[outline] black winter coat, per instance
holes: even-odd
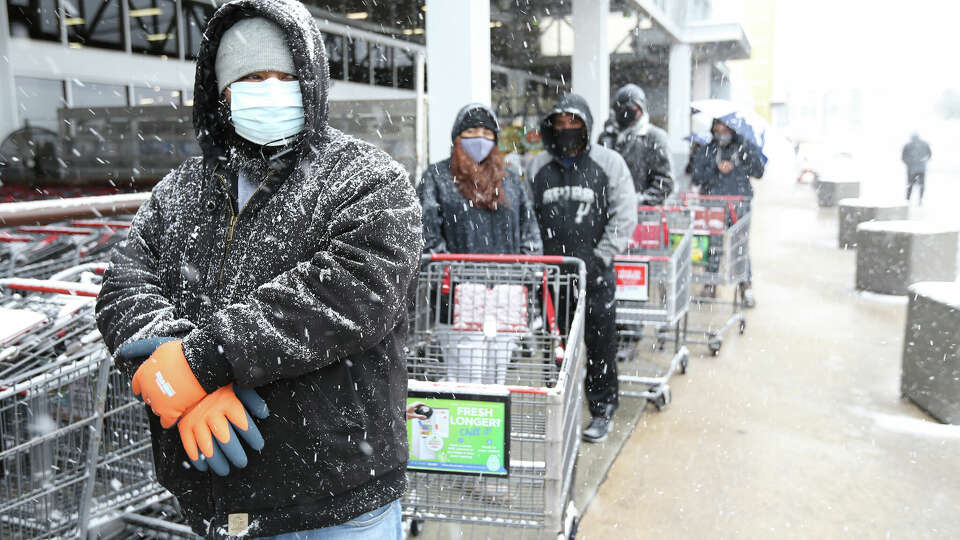
[[[461,193],[454,181],[449,159],[428,166],[418,187],[419,198],[423,208],[424,250],[428,253],[454,253],[541,254],[542,246],[539,228],[529,198],[528,192],[523,180],[509,170],[503,184],[506,196],[506,205],[494,211],[474,207]]]
[[[614,148],[624,159],[631,173],[638,200],[641,204],[661,204],[674,190],[673,168],[669,150],[669,143],[666,132],[650,123],[645,113],[640,121],[618,134]]]
[[[753,197],[753,191],[750,181],[750,177],[761,178],[764,173],[764,166],[759,147],[736,136],[733,142],[721,148],[715,140],[697,150],[693,158],[692,183],[699,186],[702,194]],[[722,174],[718,167],[719,160],[728,160],[733,162],[734,166],[730,173]]]
[[[927,163],[932,157],[930,146],[924,141],[915,135],[903,148],[901,156],[902,160],[907,166],[909,174],[922,173],[926,171]]]
[[[327,126],[328,64],[320,32],[303,5],[292,0],[241,0],[223,5],[209,21],[197,63],[194,123],[205,155],[185,162],[157,185],[150,200],[138,211],[127,241],[115,252],[98,301],[98,326],[111,352],[133,340],[161,336],[182,338],[188,363],[207,392],[229,383],[255,388],[270,408],[269,418],[256,421],[266,443],[262,452],[248,451],[249,465],[222,477],[190,468],[176,429],[162,430],[156,416],[150,415],[155,464],[159,481],[176,496],[196,533],[217,538],[229,536],[228,517],[246,513],[246,537],[260,537],[339,524],[398,499],[405,492],[408,454],[405,428],[407,295],[422,249],[420,206],[404,169],[384,152]],[[262,16],[275,21],[287,32],[302,90],[307,125],[283,170],[271,172],[241,211],[230,191],[235,135],[219,109],[214,63],[220,36],[233,23],[246,16]],[[138,366],[120,364],[119,368],[129,377]]]

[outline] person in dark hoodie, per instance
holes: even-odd
[[[589,142],[593,119],[586,101],[576,93],[562,96],[541,123],[541,131],[546,151],[537,155],[530,164],[529,174],[532,184],[534,208],[538,217],[545,254],[578,257],[587,264],[585,339],[587,354],[586,392],[592,419],[583,436],[587,442],[599,442],[605,439],[613,425],[612,416],[619,403],[616,358],[617,348],[615,298],[616,278],[612,263],[613,257],[624,251],[637,223],[637,201],[629,168],[621,156],[614,151]]]
[[[932,155],[929,144],[919,137],[918,133],[913,133],[909,141],[905,145],[902,150],[901,157],[907,168],[907,183],[906,198],[909,204],[913,189],[916,185],[919,191],[919,204],[922,205],[922,201],[924,194],[926,166]]]
[[[740,196],[745,197],[745,201],[736,207],[738,214],[743,215],[749,212],[753,193],[750,177],[759,178],[763,176],[765,167],[760,149],[753,143],[741,137],[727,125],[718,120],[713,120],[711,132],[713,136],[711,141],[696,152],[693,158],[692,184],[699,186],[700,193],[706,195]],[[754,307],[756,302],[752,288],[752,268],[747,253],[747,281],[740,284],[740,290],[745,306]],[[713,285],[706,285],[703,295],[709,297],[715,296],[716,290]]]
[[[453,143],[451,157],[428,166],[418,187],[419,198],[423,209],[425,253],[538,254],[542,251],[540,232],[530,202],[527,188],[521,178],[505,168],[504,159],[497,146],[499,127],[495,114],[489,107],[475,103],[464,106],[456,116],[451,135]]]
[[[612,146],[624,159],[631,173],[640,204],[661,205],[672,192],[674,188],[673,170],[669,150],[669,143],[666,132],[650,123],[645,94],[641,88],[634,84],[627,84],[617,91],[613,108],[614,120],[618,129]]]
[[[157,480],[176,496],[194,532],[209,538],[245,537],[318,538],[349,532],[352,538],[401,538],[399,498],[405,493],[408,452],[405,427],[407,296],[422,250],[421,210],[405,170],[386,154],[327,125],[328,64],[321,33],[306,8],[295,0],[239,0],[222,5],[209,20],[197,60],[194,123],[203,156],[189,159],[162,179],[136,216],[127,239],[114,254],[97,303],[98,326],[122,373],[131,378],[133,389],[148,404]],[[249,442],[250,420],[234,395],[254,388],[267,407],[254,422],[264,442],[261,450],[236,459],[237,435]],[[167,340],[143,361],[142,349],[161,340]],[[215,458],[230,457],[230,469],[216,468]]]

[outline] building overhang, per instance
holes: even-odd
[[[695,55],[700,58],[712,61],[743,60],[749,59],[751,54],[751,46],[743,27],[738,23],[694,23],[684,28],[683,35],[683,41],[693,46]]]

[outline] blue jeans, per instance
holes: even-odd
[[[288,533],[271,537],[263,537],[263,540],[403,540],[401,503],[397,500],[389,504],[360,516],[346,523],[331,527]]]

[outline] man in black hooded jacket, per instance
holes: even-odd
[[[110,351],[149,338],[176,338],[162,359],[159,349],[142,364],[117,355],[118,368],[129,376],[156,365],[156,384],[170,397],[183,379],[207,396],[179,417],[181,424],[211,396],[225,388],[254,388],[268,405],[269,416],[255,422],[266,443],[261,453],[249,452],[249,464],[220,476],[192,468],[177,429],[164,429],[159,418],[149,413],[157,479],[176,496],[195,533],[210,537],[261,537],[341,526],[390,521],[389,538],[399,538],[399,499],[405,491],[408,454],[405,425],[407,293],[423,247],[420,207],[404,169],[384,153],[327,125],[328,65],[322,35],[304,5],[292,0],[240,0],[223,5],[209,21],[197,61],[194,124],[204,156],[187,160],[160,182],[135,218],[127,241],[115,252],[98,301],[98,326]],[[155,410],[162,399],[148,377],[138,389]]]
[[[628,84],[617,91],[613,111],[613,119],[618,129],[609,134],[605,129],[606,138],[601,138],[622,156],[630,170],[638,200],[642,204],[661,205],[672,192],[674,188],[673,170],[669,150],[669,143],[666,132],[650,122],[645,93],[640,87],[634,84]]]
[[[538,217],[545,254],[570,256],[582,259],[587,267],[585,342],[588,357],[585,389],[593,419],[582,437],[589,442],[599,442],[605,439],[613,425],[612,416],[618,405],[616,314],[615,289],[617,281],[611,259],[624,250],[637,224],[636,195],[628,167],[620,155],[611,150],[589,142],[593,119],[586,101],[580,95],[568,94],[560,98],[540,125],[546,151],[535,156],[529,167],[529,177],[532,181],[533,205]]]

